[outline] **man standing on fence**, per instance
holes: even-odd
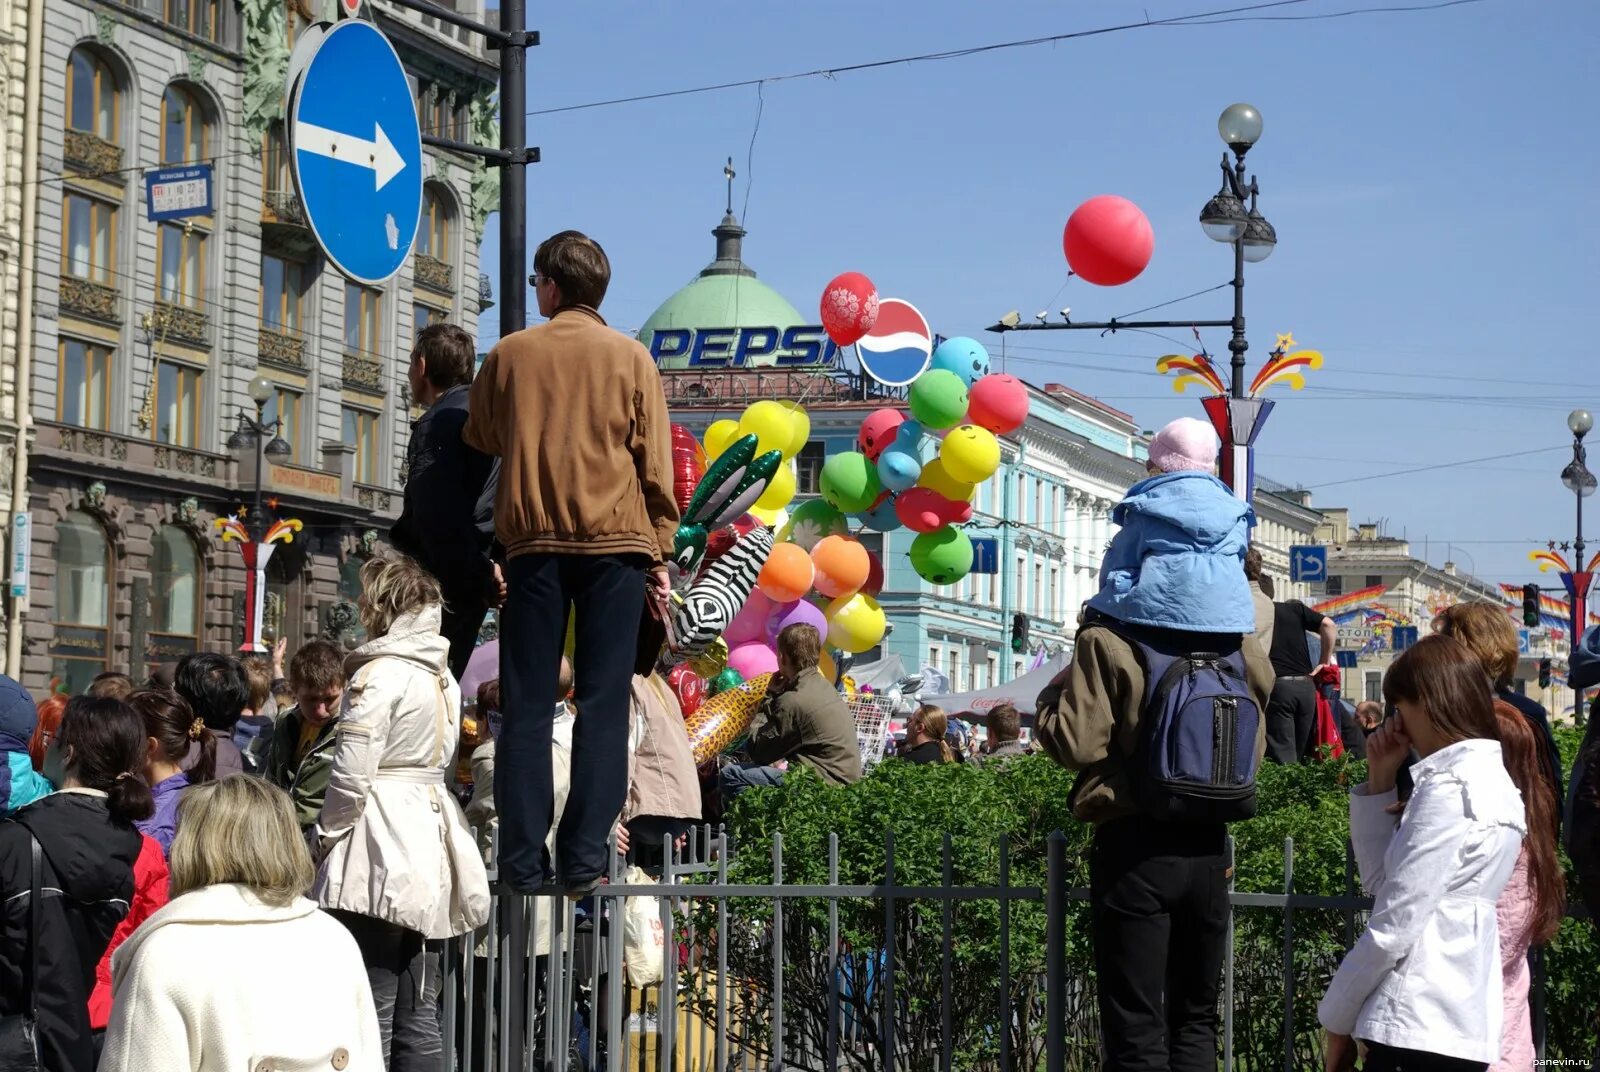
[[[1036,738],[1047,755],[1081,773],[1071,794],[1074,815],[1096,826],[1090,859],[1090,904],[1104,1068],[1115,1071],[1216,1072],[1217,990],[1227,945],[1227,822],[1254,814],[1254,774],[1266,744],[1264,715],[1273,680],[1271,662],[1252,636],[1256,615],[1242,562],[1250,513],[1213,475],[1216,436],[1176,421],[1150,443],[1152,478],[1134,486],[1113,515],[1122,528],[1107,555],[1106,585],[1090,602],[1069,666],[1038,697]]]

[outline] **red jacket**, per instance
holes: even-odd
[[[111,955],[135,929],[169,901],[170,872],[160,844],[147,835],[142,835],[141,851],[133,866],[134,888],[128,913],[113,933],[109,944],[96,969],[96,984],[88,1003],[91,1028],[98,1031],[107,1028],[112,1006],[111,971]]]

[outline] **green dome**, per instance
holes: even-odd
[[[657,330],[760,327],[776,327],[779,331],[808,324],[795,307],[771,287],[757,279],[755,271],[742,261],[742,239],[746,232],[729,213],[713,232],[717,239],[717,258],[694,280],[670,297],[646,320],[637,337],[648,348]],[[663,357],[659,363],[663,369],[686,368],[688,356],[678,357]],[[775,364],[775,355],[752,358],[748,364],[754,366]]]

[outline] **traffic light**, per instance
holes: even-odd
[[[1552,679],[1552,661],[1549,657],[1541,659],[1539,664],[1538,683],[1541,689],[1550,687]]]
[[[1013,617],[1010,643],[1012,651],[1019,654],[1025,652],[1029,636],[1029,619],[1024,613],[1015,613]]]
[[[1523,620],[1526,627],[1533,628],[1539,627],[1540,622],[1540,587],[1536,584],[1530,583],[1523,586]]]

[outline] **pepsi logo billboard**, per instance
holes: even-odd
[[[883,385],[893,387],[907,386],[925,371],[931,362],[934,340],[925,317],[910,303],[901,299],[887,298],[880,301],[878,317],[872,329],[856,343],[857,356],[864,372]]]
[[[836,365],[839,347],[828,337],[821,326],[759,326],[736,328],[664,328],[655,330],[650,341],[651,356],[659,366],[677,368],[740,368],[751,367],[824,368]]]

